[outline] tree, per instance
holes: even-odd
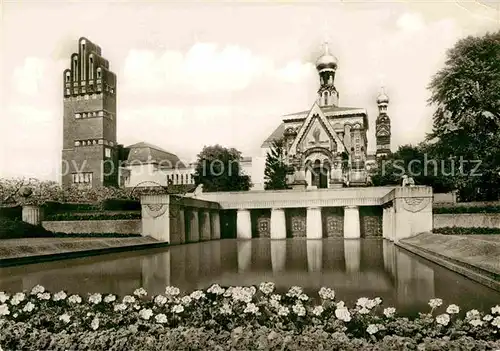
[[[287,164],[285,154],[285,148],[284,139],[277,139],[272,142],[270,150],[267,152],[265,169],[264,173],[265,177],[265,190],[275,190],[286,189],[288,188],[287,181],[287,176],[293,172],[293,168]]]
[[[219,145],[213,146],[205,146],[202,151],[198,154],[194,178],[196,185],[203,184],[203,190],[207,192],[226,191],[244,191],[249,190],[252,184],[250,177],[242,172],[240,164],[242,160],[241,152],[233,148],[226,148]]]
[[[433,78],[429,86],[431,93],[430,104],[436,107],[433,118],[433,129],[426,139],[433,142],[432,147],[437,158],[460,160],[466,162],[453,176],[461,201],[486,200],[499,200],[500,191],[500,115],[500,32],[478,37],[470,36],[457,42],[455,46],[448,51],[446,64]]]
[[[432,146],[428,144],[422,143],[416,146],[410,145],[400,146],[397,151],[386,157],[378,160],[378,166],[371,180],[375,186],[394,185],[401,185],[403,175],[407,175],[413,178],[417,185],[427,185],[432,187],[435,192],[447,192],[455,189],[453,178],[449,175],[452,167],[450,159],[443,162],[435,159]]]

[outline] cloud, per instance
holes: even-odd
[[[397,27],[405,31],[414,32],[422,30],[425,26],[425,23],[422,17],[419,13],[404,13],[398,18],[397,23]]]
[[[27,57],[24,61],[23,65],[16,67],[13,73],[12,77],[14,86],[17,92],[24,95],[33,96],[39,92],[39,87],[40,81],[44,74],[44,70],[45,66],[43,60],[35,57]]]

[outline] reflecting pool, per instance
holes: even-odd
[[[302,286],[310,296],[315,295],[321,286],[334,288],[338,299],[351,303],[360,297],[382,297],[385,306],[395,306],[401,313],[410,314],[428,310],[427,303],[430,298],[441,297],[445,304],[455,303],[467,310],[472,308],[486,310],[500,302],[500,293],[397,247],[393,243],[380,239],[344,240],[340,239],[307,240],[298,238],[283,240],[255,239],[243,241],[232,239],[174,246],[166,248],[89,257],[13,267],[0,268],[0,291],[20,291],[40,284],[53,292],[61,290],[82,294],[98,292],[123,295],[132,293],[137,287],[143,287],[152,295],[162,293],[166,285],[174,285],[185,291],[208,287],[215,282],[223,286],[234,285],[255,285],[263,281],[273,281],[281,292],[293,285]]]

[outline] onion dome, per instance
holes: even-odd
[[[389,98],[386,94],[384,88],[382,88],[382,92],[378,95],[377,100],[377,104],[388,103],[389,103]]]
[[[316,63],[316,67],[318,71],[320,71],[324,69],[331,69],[335,70],[337,67],[337,63],[338,61],[336,57],[329,53],[328,43],[325,43],[324,48],[324,53],[317,59]]]

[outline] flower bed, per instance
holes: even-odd
[[[434,228],[433,233],[453,235],[496,235],[500,234],[500,228],[473,227],[443,227],[439,228]]]
[[[164,294],[148,298],[145,290],[141,288],[122,298],[112,295],[93,294],[86,297],[75,295],[68,296],[64,291],[52,294],[37,284],[31,291],[13,294],[0,293],[0,346],[5,350],[39,349],[62,350],[170,350],[174,349],[225,350],[268,349],[291,350],[316,349],[373,350],[430,349],[434,350],[459,349],[481,350],[500,349],[500,306],[496,306],[486,313],[473,310],[467,312],[463,318],[459,317],[460,307],[455,305],[444,307],[441,299],[432,299],[429,303],[429,311],[411,319],[398,316],[394,307],[382,307],[381,298],[360,298],[354,306],[346,306],[344,302],[335,300],[335,292],[327,287],[319,290],[320,303],[316,304],[298,287],[291,287],[286,294],[275,294],[273,283],[263,283],[256,287],[230,287],[226,289],[216,284],[203,291],[197,290],[188,295],[181,295],[178,288],[167,287]]]

